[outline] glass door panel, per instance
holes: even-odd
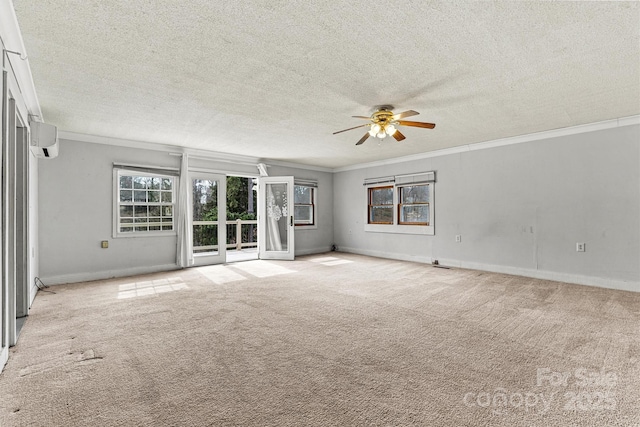
[[[226,187],[226,177],[221,175],[203,174],[191,177],[192,190],[190,199],[192,211],[193,252],[195,265],[202,265],[225,262],[226,243],[226,211],[225,207]]]
[[[293,192],[294,185],[293,177],[261,177],[259,183],[259,254],[261,259],[275,259],[294,260],[294,245]]]

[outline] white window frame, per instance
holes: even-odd
[[[311,188],[312,192],[312,204],[313,208],[312,212],[313,218],[313,224],[297,224],[295,217],[295,202],[294,205],[294,212],[293,210],[294,218],[294,222],[295,230],[310,230],[318,228],[317,205],[318,197],[318,190],[317,185],[313,184],[314,185],[307,184],[300,182],[295,182],[293,186],[301,186]]]
[[[144,171],[144,172],[118,167],[114,167],[113,172],[113,219],[112,238],[130,238],[151,237],[174,236],[177,234],[176,228],[177,202],[178,177],[164,174]],[[120,201],[120,176],[135,176],[154,177],[172,180],[172,200],[170,204],[172,207],[172,230],[135,231],[131,232],[120,232],[120,208],[121,204],[128,204],[130,203]],[[166,206],[168,203],[157,202],[157,206]],[[151,203],[147,202],[147,205],[156,205],[155,201]]]
[[[430,235],[435,235],[435,180],[430,182],[409,182],[391,177],[385,181],[376,182],[364,185],[364,197],[365,203],[364,208],[364,232],[370,232],[401,234]],[[429,225],[407,224],[399,224],[400,187],[416,186],[419,185],[429,185]],[[393,224],[369,224],[369,190],[373,188],[383,187],[393,185]],[[417,176],[422,174],[415,174]]]

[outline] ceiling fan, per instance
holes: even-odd
[[[365,124],[332,133],[337,134],[343,132],[363,127],[370,127],[370,129],[355,145],[361,145],[370,137],[376,137],[383,140],[386,136],[393,136],[399,142],[406,138],[400,131],[396,129],[396,125],[433,129],[436,124],[430,123],[400,120],[404,118],[414,116],[419,114],[418,112],[411,110],[396,114],[393,113],[392,106],[380,106],[370,117],[362,116],[351,116],[355,118],[368,119],[370,123]]]

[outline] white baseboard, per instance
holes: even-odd
[[[166,271],[176,270],[180,268],[175,264],[160,265],[141,267],[137,267],[126,269],[76,273],[66,275],[50,276],[43,276],[41,279],[45,285],[56,285],[108,279],[119,277],[124,277]],[[308,255],[327,252],[331,251],[331,247],[325,247],[297,250],[295,256]]]
[[[427,256],[421,255],[413,255],[394,253],[365,249],[354,248],[339,246],[337,250],[339,252],[344,252],[370,256],[375,257],[398,260],[432,264],[432,258]]]
[[[500,273],[568,283],[598,287],[625,291],[640,292],[640,281],[627,281],[598,277],[558,272],[539,270],[497,265],[438,258],[439,264],[445,266]],[[339,251],[384,258],[391,259],[418,262],[432,264],[432,258],[425,256],[414,256],[403,254],[345,247],[339,247]]]
[[[330,252],[331,250],[331,246],[327,246],[329,247],[312,248],[310,249],[296,250],[295,253],[296,256],[300,256],[316,254]]]
[[[640,292],[640,282],[618,280],[614,279],[551,271],[530,269],[514,267],[470,262],[446,259],[439,259],[440,265],[455,267],[478,270],[515,275],[539,279],[570,283],[625,291]]]
[[[167,264],[162,265],[139,267],[117,270],[111,270],[95,272],[87,272],[70,274],[66,275],[50,276],[41,277],[41,279],[45,285],[56,285],[108,279],[119,277],[124,277],[158,272],[176,270],[180,268],[176,264]]]

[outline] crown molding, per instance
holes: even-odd
[[[0,38],[2,42],[3,52],[2,64],[4,68],[11,68],[14,74],[29,115],[37,118],[37,121],[44,121],[42,112],[37,95],[29,62],[12,1],[0,1]],[[4,50],[20,53],[18,54],[13,53],[5,53]]]
[[[382,166],[479,150],[499,147],[551,138],[578,134],[626,126],[640,125],[640,115],[626,117],[587,124],[551,130],[518,136],[470,144],[428,152],[336,168],[329,168],[271,159],[266,159],[211,151],[191,149],[177,146],[148,142],[84,134],[66,131],[59,131],[59,138],[67,140],[133,148],[172,153],[186,153],[190,155],[228,163],[251,164],[266,163],[270,166],[278,166],[332,173]]]
[[[299,163],[284,161],[269,159],[263,159],[264,162],[268,163],[269,166],[278,166],[294,168],[306,170],[309,170],[322,172],[333,173],[335,169],[326,167],[310,165]]]
[[[235,162],[243,164],[256,164],[261,162],[262,160],[258,158],[249,156],[231,154],[211,151],[194,149],[166,144],[156,143],[102,136],[78,133],[60,130],[58,133],[59,139],[81,142],[140,149],[178,154],[184,153],[194,157],[206,158],[213,160],[229,162]]]
[[[259,163],[265,163],[269,166],[278,166],[332,173],[332,169],[324,167],[308,165],[291,162],[282,161],[212,151],[192,149],[183,147],[164,144],[140,141],[101,136],[64,131],[60,130],[58,133],[59,139],[82,142],[124,147],[164,152],[172,154],[178,154],[185,153],[193,157],[228,163],[257,165]]]
[[[557,137],[572,135],[601,130],[634,125],[640,125],[640,115],[636,115],[626,117],[597,122],[581,125],[556,129],[529,134],[470,144],[428,152],[365,163],[331,169],[334,173],[388,165],[443,156],[471,151],[493,148]]]

